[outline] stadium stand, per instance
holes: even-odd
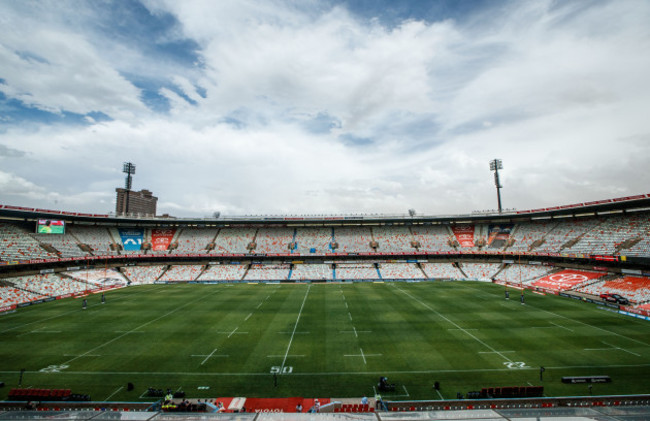
[[[296,247],[293,252],[304,254],[320,254],[329,253],[332,251],[330,247],[332,240],[333,228],[297,228],[296,232],[295,241]]]
[[[55,297],[82,292],[91,289],[92,285],[69,278],[60,276],[56,274],[40,274],[4,279],[9,282],[16,288],[33,293],[40,296]]]
[[[77,239],[78,243],[88,246],[92,255],[113,255],[118,252],[110,247],[114,243],[107,228],[100,227],[80,226],[70,224],[67,228],[68,232]]]
[[[290,264],[252,264],[245,275],[244,280],[249,281],[257,281],[261,280],[274,281],[278,281],[287,280],[289,276]]]
[[[0,223],[0,259],[3,261],[17,261],[35,259],[45,259],[58,257],[55,252],[48,252],[42,247],[36,239],[32,238],[26,230],[16,224],[10,223]]]
[[[421,265],[422,269],[426,275],[429,279],[464,279],[465,277],[462,273],[458,268],[458,267],[451,263],[423,263]]]
[[[438,225],[436,226],[415,226],[411,228],[417,247],[416,248],[420,251],[428,252],[449,251],[453,251],[456,249],[451,246],[452,239],[452,235],[447,226]]]
[[[293,268],[290,280],[296,281],[309,280],[333,280],[333,273],[331,265],[325,264],[296,264]]]
[[[378,266],[383,280],[384,279],[425,279],[426,276],[416,263],[383,263]]]
[[[373,251],[370,245],[373,240],[371,232],[369,227],[343,227],[334,229],[334,243],[339,246],[335,250],[336,252],[347,253],[371,252]]]
[[[374,239],[378,243],[377,251],[384,252],[410,252],[415,251],[415,247],[413,246],[415,243],[414,238],[408,227],[373,227],[372,231]]]
[[[166,266],[158,265],[156,266],[134,266],[122,267],[121,271],[126,278],[131,281],[132,284],[152,284],[161,276],[165,269]]]
[[[258,253],[267,253],[271,254],[286,253],[290,253],[290,245],[294,242],[295,230],[291,228],[260,228],[257,233],[255,240],[256,245],[255,252]]]
[[[497,273],[501,269],[503,265],[499,263],[461,263],[460,266],[461,271],[465,273],[466,278],[470,279],[485,280],[491,280]]]
[[[534,249],[542,244],[547,233],[551,231],[560,222],[545,222],[533,221],[522,224],[516,224],[511,234],[511,245],[507,246],[506,250],[510,251],[521,252],[533,251]]]
[[[342,263],[336,264],[335,275],[337,280],[372,280],[380,278],[375,264],[369,263]]]
[[[183,228],[180,232],[175,243],[177,246],[174,251],[175,254],[196,253],[207,253],[208,246],[212,243],[217,234],[216,229],[202,228]]]
[[[197,281],[238,281],[242,280],[246,272],[246,265],[234,264],[220,264],[218,265],[211,265],[201,273]]]
[[[511,264],[509,264],[495,276],[495,280],[512,283],[523,283],[537,280],[553,271],[553,268],[541,265]]]
[[[158,281],[165,282],[190,281],[195,281],[200,275],[203,270],[204,266],[202,265],[174,265],[168,267],[166,271],[159,277]]]
[[[109,269],[101,269],[83,270],[67,272],[64,274],[81,282],[93,285],[97,288],[106,288],[127,285],[127,281],[121,273],[114,269]]]
[[[34,301],[40,299],[47,298],[46,296],[23,290],[9,286],[0,286],[0,306],[5,306],[14,305]]]
[[[613,294],[618,294],[627,298],[633,302],[638,303],[650,300],[650,278],[634,276],[623,276],[607,280],[601,280],[582,287],[577,288],[578,291],[599,296],[606,293]]]
[[[219,230],[219,231],[214,243],[215,244],[214,249],[209,252],[212,254],[245,254],[249,252],[248,248],[255,238],[256,230],[255,228],[228,228]]]

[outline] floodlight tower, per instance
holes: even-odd
[[[500,190],[503,186],[500,183],[498,170],[503,168],[502,161],[499,159],[495,159],[490,162],[490,170],[495,172],[494,173],[495,185],[497,190],[498,204],[498,212],[502,214],[502,206],[501,201]]]
[[[132,176],[136,171],[136,167],[134,163],[128,162],[123,162],[123,173],[127,174],[125,182],[126,196],[125,210],[125,214],[128,215],[129,201],[130,192],[132,184]]]

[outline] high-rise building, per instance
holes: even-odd
[[[144,189],[140,191],[133,191],[122,188],[116,188],[117,197],[116,200],[116,215],[123,215],[150,216],[156,216],[157,199],[151,191]]]

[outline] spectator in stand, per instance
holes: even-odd
[[[368,405],[369,402],[367,397],[366,396],[363,396],[362,400],[361,398],[361,404],[364,405]]]
[[[296,406],[296,411],[297,413],[301,413],[302,411],[302,406],[299,402]]]

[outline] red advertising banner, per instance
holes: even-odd
[[[176,231],[175,227],[170,229],[152,229],[151,238],[152,236],[152,249],[155,251],[163,251],[167,250],[170,244]]]
[[[598,278],[605,275],[606,273],[585,272],[573,270],[564,270],[544,277],[533,283],[534,286],[558,291],[570,289],[576,285],[588,280]]]
[[[475,247],[474,240],[475,225],[455,225],[451,227],[453,232],[461,247]]]

